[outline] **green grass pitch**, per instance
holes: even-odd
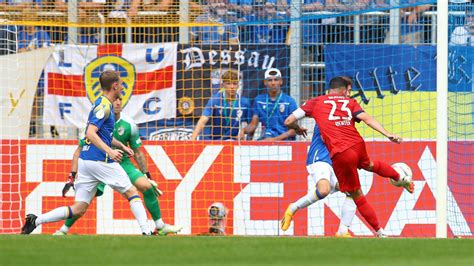
[[[368,238],[341,239],[331,238],[287,237],[210,237],[188,236],[157,237],[135,236],[80,236],[76,235],[66,236],[32,235],[0,235],[0,265],[145,265],[273,265],[439,265],[474,265],[474,239],[414,239],[390,238],[386,239]]]

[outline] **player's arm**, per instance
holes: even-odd
[[[295,130],[293,129],[289,129],[289,130],[276,137],[272,138],[268,138],[265,140],[285,140],[291,137],[293,137],[297,135]]]
[[[258,125],[259,121],[259,119],[257,115],[253,115],[252,118],[251,122],[242,130],[241,135],[242,133],[241,139],[243,139],[243,134],[247,134],[248,135],[248,139],[252,139]]]
[[[396,135],[391,133],[385,129],[383,127],[380,123],[371,116],[365,112],[362,112],[358,114],[357,113],[356,118],[362,121],[368,125],[368,126],[377,131],[386,137],[391,141],[398,144],[402,142],[402,138]]]
[[[74,150],[73,158],[71,164],[71,170],[69,176],[67,177],[67,181],[62,190],[62,196],[65,197],[70,188],[74,188],[74,184],[75,178],[77,174],[78,168],[78,161],[82,147],[81,145],[78,145],[75,151]]]
[[[74,152],[72,161],[71,166],[71,173],[77,173],[78,169],[78,161],[82,147],[83,146],[78,145],[75,151]]]
[[[134,158],[138,165],[140,170],[143,172],[141,173],[148,173],[148,170],[145,156],[141,149],[140,148],[136,148],[135,150],[134,148]],[[148,174],[147,175],[148,177]]]
[[[124,151],[128,154],[129,157],[134,156],[134,150],[125,145],[124,144],[113,137],[112,141],[112,145]]]
[[[294,130],[295,134],[304,136],[305,138],[307,133],[307,128],[303,128],[298,125],[297,121],[306,116],[305,111],[300,108],[298,108],[291,114],[285,119],[285,126],[290,130]]]
[[[96,125],[92,124],[89,124],[89,125],[86,132],[86,138],[95,146],[109,155],[112,160],[119,162],[122,160],[122,155],[123,151],[119,150],[113,149],[106,144],[98,135],[97,133],[99,129]]]
[[[209,118],[210,117],[206,116],[202,115],[198,121],[192,134],[191,140],[196,140],[199,135],[207,122],[208,122]]]

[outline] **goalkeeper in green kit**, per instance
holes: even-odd
[[[130,146],[134,151],[134,157],[140,169],[137,169],[127,156],[124,156],[120,164],[127,174],[134,186],[142,193],[146,208],[151,215],[155,223],[156,229],[155,233],[159,235],[176,234],[183,228],[173,225],[165,224],[162,218],[159,204],[157,196],[161,196],[162,192],[157,187],[156,182],[151,179],[151,176],[147,169],[146,160],[144,155],[140,149],[142,145],[136,124],[129,118],[121,115],[122,103],[122,99],[118,98],[113,104],[114,112],[116,121],[114,126],[113,137],[114,139],[122,143],[126,146]],[[74,188],[74,182],[77,172],[78,160],[81,150],[85,143],[85,139],[81,139],[77,148],[74,153],[70,174],[62,192],[63,198],[72,186]],[[64,225],[58,230],[53,235],[66,235],[77,219],[72,218],[66,220]],[[96,197],[101,196],[106,184],[100,183],[97,187]]]

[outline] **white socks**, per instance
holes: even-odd
[[[39,215],[35,222],[35,225],[38,226],[44,223],[47,223],[54,222],[66,219],[70,216],[70,207],[60,207],[55,209],[54,209],[44,214]]]
[[[350,226],[355,215],[356,210],[357,208],[354,201],[351,197],[346,197],[344,202],[342,206],[341,215],[341,220],[340,225],[338,231],[341,234],[347,233]]]
[[[134,216],[138,222],[141,229],[143,233],[150,233],[150,229],[148,227],[147,220],[147,216],[145,208],[139,196],[137,195],[128,198],[132,212]]]
[[[163,228],[165,225],[165,224],[162,219],[161,217],[160,219],[156,220],[155,223],[156,229],[158,229],[158,230]]]
[[[290,203],[290,208],[293,213],[295,213],[297,210],[305,208],[309,206],[315,202],[319,200],[318,199],[315,194],[315,191],[311,192],[299,199],[295,202],[291,204]]]
[[[70,228],[67,226],[63,224],[59,230],[60,231],[64,233],[68,233]]]

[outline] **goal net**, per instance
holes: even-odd
[[[139,149],[145,155],[148,172],[164,193],[158,200],[163,220],[167,223],[183,226],[182,234],[206,234],[214,222],[209,212],[211,206],[224,206],[225,211],[217,223],[227,235],[263,235],[334,236],[339,226],[345,194],[337,192],[296,213],[289,230],[282,232],[279,223],[288,205],[315,189],[314,180],[307,175],[306,159],[315,123],[311,117],[299,121],[310,132],[306,138],[289,134],[283,120],[307,100],[325,93],[332,78],[339,76],[351,77],[353,84],[352,97],[389,131],[401,136],[405,141],[397,146],[364,124],[357,124],[371,158],[391,164],[403,161],[412,169],[415,186],[414,194],[393,186],[386,178],[359,169],[362,190],[375,210],[381,225],[389,236],[434,237],[436,232],[436,157],[448,157],[448,182],[447,205],[449,236],[471,236],[474,228],[473,192],[473,87],[472,50],[474,21],[470,3],[449,4],[449,36],[437,38],[437,1],[384,0],[380,1],[288,1],[181,1],[177,5],[145,1],[141,4],[104,1],[6,5],[0,15],[1,120],[0,233],[18,233],[27,213],[39,214],[74,202],[74,190],[62,197],[61,192],[71,168],[71,160],[85,129],[93,102],[101,95],[99,76],[103,70],[118,70],[123,81],[121,115],[134,121],[143,144]],[[140,231],[125,199],[107,186],[103,195],[93,200],[87,213],[69,230],[72,234],[134,234]],[[437,40],[449,42],[448,142],[448,154],[436,154]],[[373,236],[374,232],[360,215],[356,214],[349,227],[354,236]],[[51,234],[61,227],[62,221],[40,226],[34,233]],[[228,78],[225,73],[236,73],[236,82]],[[278,86],[272,84],[274,78],[280,78]],[[133,160],[138,169],[144,171],[143,167]],[[272,86],[283,94],[272,92]]]

